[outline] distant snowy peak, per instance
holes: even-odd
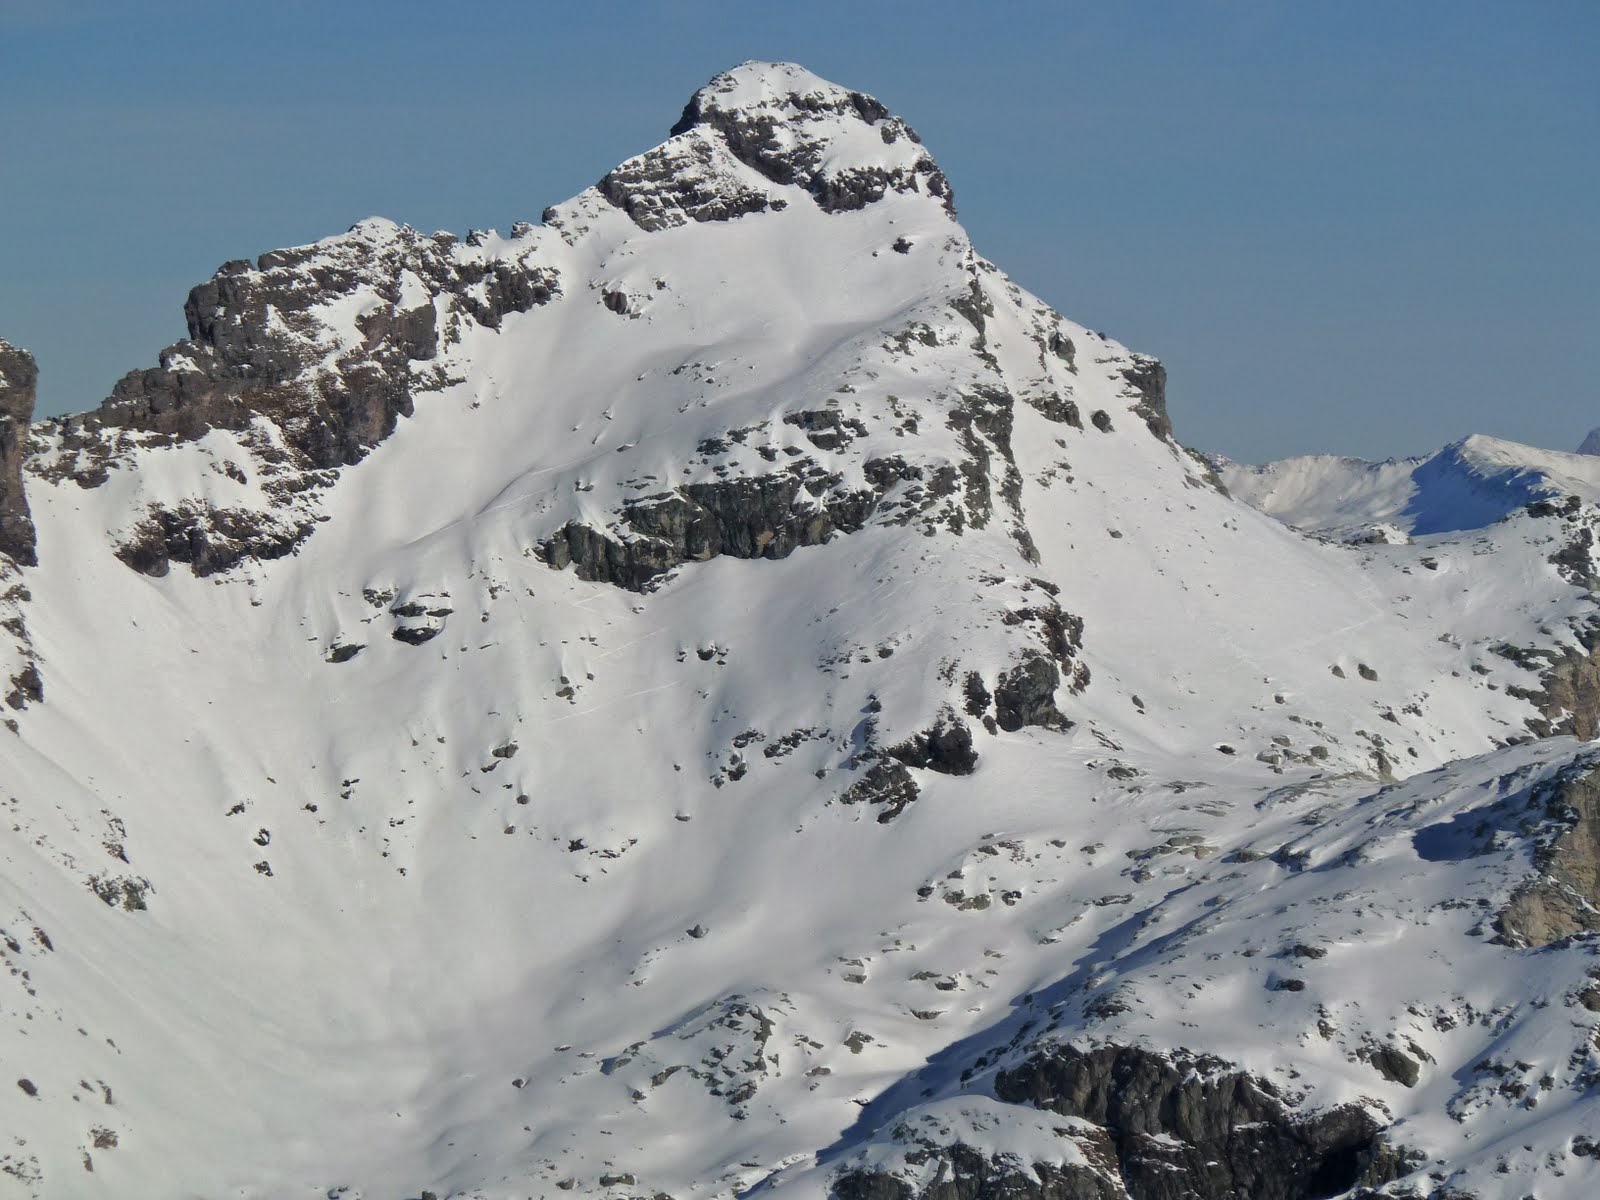
[[[1600,426],[1589,432],[1577,450],[1577,454],[1591,456],[1600,456]]]
[[[1574,495],[1587,503],[1600,500],[1600,463],[1588,456],[1544,450],[1475,434],[1424,457],[1378,462],[1328,455],[1304,456],[1253,467],[1216,458],[1215,467],[1232,495],[1292,527],[1349,541],[1385,541],[1482,528],[1541,500]]]

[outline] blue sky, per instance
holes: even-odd
[[[1379,457],[1421,452],[1474,431],[1570,450],[1600,414],[1600,4],[1592,0],[1092,3],[712,2],[589,4],[126,0],[0,0],[0,333],[40,358],[42,412],[92,408],[119,376],[183,335],[183,296],[225,260],[316,239],[377,213],[427,229],[508,226],[589,185],[619,160],[659,143],[691,92],[714,73],[746,58],[786,58],[879,97],[918,129],[953,183],[962,220],[980,251],[1066,314],[1168,362],[1170,402],[1180,440],[1246,460],[1320,451]]]

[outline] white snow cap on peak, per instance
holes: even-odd
[[[792,106],[796,99],[802,98],[849,102],[852,95],[858,94],[822,78],[797,63],[749,60],[711,79],[695,96],[696,102],[708,98],[725,111]]]
[[[1600,426],[1589,432],[1579,447],[1577,453],[1585,455],[1600,456]]]
[[[671,132],[675,137],[703,127],[720,135],[737,158],[776,183],[804,186],[824,209],[836,211],[860,208],[889,192],[926,192],[954,211],[947,181],[913,129],[874,97],[834,84],[793,63],[749,61],[717,76],[694,94]]]

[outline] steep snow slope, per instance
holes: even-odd
[[[41,696],[19,690],[3,791],[12,833],[0,846],[0,1047],[19,1084],[0,1093],[0,1196],[738,1195],[921,1196],[964,1179],[972,1196],[1320,1195],[1401,1178],[1418,1194],[1590,1196],[1595,1073],[1593,903],[1581,840],[1600,816],[1587,782],[1600,760],[1556,729],[1591,737],[1592,469],[1552,454],[1535,484],[1497,443],[1470,439],[1461,461],[1519,496],[1493,529],[1436,545],[1348,546],[1306,537],[1230,498],[1169,436],[1159,365],[1053,313],[972,251],[933,158],[882,105],[785,64],[745,64],[697,93],[668,141],[509,235],[431,236],[375,219],[317,244],[228,265],[189,298],[190,335],[93,413],[32,428],[26,482],[38,566],[13,566],[17,673],[35,661]]]

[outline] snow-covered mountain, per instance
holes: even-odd
[[[1593,1196],[1600,1071],[1600,776],[1595,531],[1600,474],[1586,461],[1473,438],[1424,463],[1214,469],[1172,440],[1160,365],[1058,315],[973,251],[932,155],[881,103],[786,64],[746,63],[697,92],[667,141],[509,234],[428,235],[375,218],[319,243],[227,264],[186,304],[189,334],[90,413],[31,425],[32,360],[0,346],[0,540],[9,715],[0,868],[0,1051],[17,1084],[0,1090],[0,1197],[818,1196],[865,1200],[1031,1197]],[[1325,530],[1386,521],[1406,536],[1352,544],[1272,519]]]
[[[1600,500],[1600,464],[1584,451],[1575,454],[1547,451],[1475,434],[1426,457],[1378,462],[1324,455],[1286,459],[1259,466],[1240,465],[1216,456],[1211,462],[1233,495],[1294,527],[1350,541],[1391,541],[1408,536],[1466,532],[1496,523],[1540,501],[1576,496],[1587,505]]]

